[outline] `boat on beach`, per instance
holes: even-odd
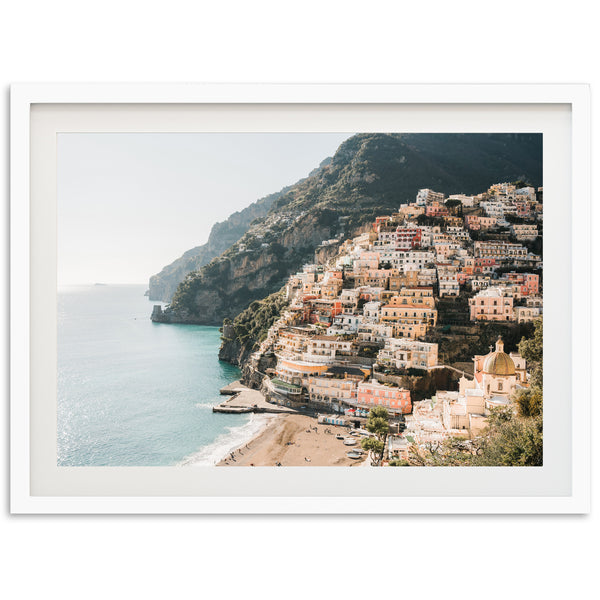
[[[352,446],[357,444],[356,439],[352,438],[345,438],[343,442],[345,444],[343,445]]]

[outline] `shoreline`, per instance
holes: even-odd
[[[204,467],[208,466],[213,467],[219,464],[228,453],[242,447],[252,441],[269,427],[271,423],[278,415],[269,414],[251,413],[249,421],[241,425],[232,425],[227,433],[224,433],[217,437],[214,442],[185,457],[179,462],[177,466],[186,467]]]
[[[356,445],[350,446],[344,445],[343,440],[337,439],[336,435],[341,434],[345,437],[353,437],[346,427],[318,423],[315,417],[296,413],[275,415],[266,423],[265,427],[250,440],[227,452],[215,465],[220,467],[251,466],[261,467],[270,466],[355,466],[364,465],[367,457],[366,452],[361,459],[351,459],[345,455],[352,449],[360,449],[360,438],[356,438]]]

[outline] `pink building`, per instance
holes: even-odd
[[[446,206],[438,202],[433,202],[426,207],[426,213],[425,211],[426,216],[431,216],[435,217],[448,216],[448,210]]]
[[[469,299],[470,313],[470,321],[477,321],[484,320],[489,321],[515,321],[515,316],[513,306],[513,297],[506,294],[506,289],[499,287],[490,287],[481,291],[473,297]]]
[[[466,228],[473,231],[477,231],[483,229],[488,229],[497,225],[497,219],[494,217],[489,217],[469,215],[465,217],[465,224]]]
[[[388,409],[392,412],[407,414],[412,411],[412,407],[410,395],[410,391],[406,389],[385,385],[378,382],[372,379],[372,381],[359,383],[357,387],[357,402],[359,406],[364,407],[371,408],[375,406],[382,406]]]
[[[511,273],[506,273],[500,278],[499,282],[504,282],[518,287],[520,297],[537,296],[539,292],[539,277],[537,274],[529,273],[523,273],[509,272]]]

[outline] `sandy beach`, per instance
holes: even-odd
[[[346,456],[347,452],[355,448],[360,449],[360,440],[357,436],[357,446],[345,446],[343,441],[335,437],[339,432],[346,437],[350,435],[347,427],[318,424],[316,419],[303,415],[294,414],[275,416],[266,429],[249,442],[241,446],[219,462],[216,466],[277,466],[277,462],[284,466],[355,466],[363,464],[366,457],[361,459],[351,459]]]

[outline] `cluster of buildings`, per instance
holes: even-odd
[[[493,408],[505,406],[511,402],[510,398],[518,389],[527,387],[526,361],[518,353],[505,354],[502,340],[498,339],[495,346],[488,354],[474,357],[474,378],[461,377],[458,391],[438,391],[433,398],[415,403],[412,414],[406,417],[406,428],[401,436],[393,436],[388,449],[389,458],[407,459],[411,444],[424,449],[433,444],[437,444],[449,437],[472,439],[481,434],[486,425],[486,420]]]
[[[526,366],[518,354],[505,355],[501,340],[488,355],[474,357],[474,378],[462,377],[458,391],[440,391],[430,400],[412,403],[410,391],[398,384],[403,375],[424,373],[438,367],[438,344],[426,342],[427,334],[438,325],[438,306],[442,298],[468,297],[468,321],[533,322],[542,312],[541,256],[530,251],[527,244],[538,237],[543,205],[537,200],[542,190],[502,183],[476,196],[456,195],[445,198],[444,194],[428,189],[419,190],[415,202],[403,206],[393,215],[377,217],[367,232],[339,244],[339,253],[327,264],[308,264],[288,279],[286,290],[289,306],[270,330],[256,355],[273,352],[277,364],[269,370],[264,389],[272,401],[289,404],[310,404],[325,411],[352,416],[365,416],[373,406],[383,406],[393,415],[407,415],[407,435],[417,443],[456,433],[472,436],[481,430],[491,407],[506,402],[518,386],[527,386]],[[400,452],[404,444],[391,440],[395,453]]]

